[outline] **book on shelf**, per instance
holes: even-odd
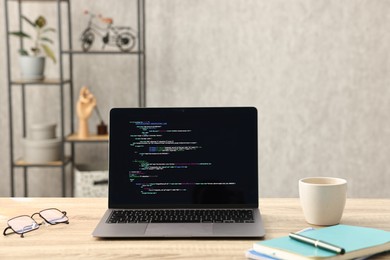
[[[325,260],[335,259],[339,260],[344,259],[353,259],[390,251],[390,232],[379,229],[339,224],[334,226],[317,229],[308,230],[304,232],[296,232],[314,240],[318,240],[341,247],[346,251],[342,254],[336,253],[299,241],[293,239],[288,236],[257,242],[253,244],[253,250],[259,254],[247,250],[246,257],[254,259],[273,259],[300,259],[304,260],[311,259],[327,259]]]

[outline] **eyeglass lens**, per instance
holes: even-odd
[[[68,217],[62,212],[56,209],[48,209],[44,210],[39,213],[41,217],[51,224],[66,222],[68,221]]]
[[[36,223],[31,217],[27,216],[19,216],[21,217],[17,217],[8,221],[8,224],[16,233],[21,234],[34,230],[39,228],[39,224]]]

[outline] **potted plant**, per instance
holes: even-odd
[[[43,16],[39,16],[34,22],[22,15],[22,19],[32,26],[35,32],[35,38],[26,33],[22,31],[9,32],[10,34],[24,39],[29,39],[33,41],[33,45],[30,49],[30,52],[23,48],[19,49],[21,69],[22,78],[26,80],[42,80],[44,77],[45,55],[49,58],[56,64],[56,59],[54,53],[47,43],[53,44],[52,40],[45,35],[50,32],[55,32],[55,29],[46,26],[46,20]]]

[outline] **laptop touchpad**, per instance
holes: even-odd
[[[207,236],[212,235],[212,223],[166,223],[162,224],[160,223],[156,224],[152,223],[147,226],[146,232],[145,230],[145,235],[150,236],[184,237],[199,236]]]

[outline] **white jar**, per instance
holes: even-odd
[[[55,137],[56,124],[48,123],[43,123],[39,124],[32,124],[30,127],[30,133],[29,140],[41,140],[54,139]]]
[[[25,151],[24,157],[25,161],[31,163],[45,163],[53,161],[57,161],[61,159],[61,141],[60,137],[55,139],[41,140],[31,140],[25,139],[23,140],[24,144],[24,153]]]

